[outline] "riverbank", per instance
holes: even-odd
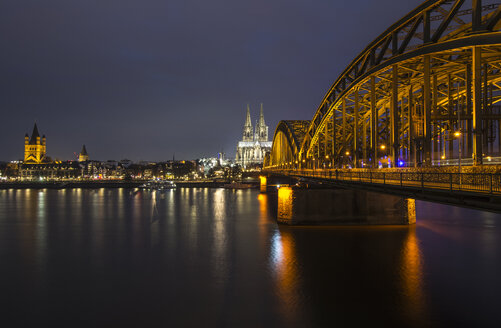
[[[141,180],[139,181],[67,181],[59,182],[43,181],[35,182],[31,181],[7,182],[0,182],[0,189],[61,189],[84,188],[92,189],[107,188],[137,188],[146,182],[146,180]],[[175,181],[177,187],[182,188],[220,188],[231,182],[228,181]],[[258,181],[245,182],[258,186]]]

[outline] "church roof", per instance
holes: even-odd
[[[85,145],[84,144],[80,153],[80,155],[88,155]]]
[[[34,125],[33,131],[31,137],[29,141],[29,144],[34,145],[36,144],[37,138],[38,137],[40,137],[37,126],[36,122]]]

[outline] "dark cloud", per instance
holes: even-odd
[[[351,60],[372,40],[398,19],[418,5],[422,1],[360,0],[344,1],[322,0],[256,0],[250,1],[226,0],[80,0],[8,0],[0,3],[0,107],[3,115],[0,133],[0,160],[20,159],[23,154],[23,137],[37,119],[41,133],[47,134],[49,155],[68,160],[85,143],[92,158],[105,160],[122,158],[160,160],[171,158],[174,151],[177,158],[194,158],[211,155],[223,150],[232,156],[244,122],[246,104],[250,102],[253,117],[257,118],[259,102],[264,102],[265,115],[271,134],[280,119],[309,119],[333,81]]]

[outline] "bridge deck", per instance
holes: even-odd
[[[419,172],[382,172],[373,170],[367,171],[312,170],[265,170],[269,173],[307,179],[339,186],[364,189],[400,195],[415,198],[494,211],[501,211],[501,174],[479,173],[441,173]]]

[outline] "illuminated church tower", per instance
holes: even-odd
[[[243,137],[242,141],[246,142],[250,142],[253,141],[253,129],[251,121],[249,104],[248,106],[247,104],[247,111],[246,120],[244,126],[243,133]]]
[[[82,149],[79,155],[78,161],[80,162],[84,162],[89,160],[89,156],[86,149],[85,145],[83,145]]]
[[[31,139],[26,133],[25,138],[25,144],[24,163],[29,164],[39,164],[44,162],[46,155],[46,139],[45,135],[40,137],[36,123],[35,123],[31,137]]]
[[[254,141],[265,142],[269,141],[268,140],[268,127],[265,123],[263,111],[263,105],[261,102],[260,115],[259,120],[256,125],[255,130]]]

